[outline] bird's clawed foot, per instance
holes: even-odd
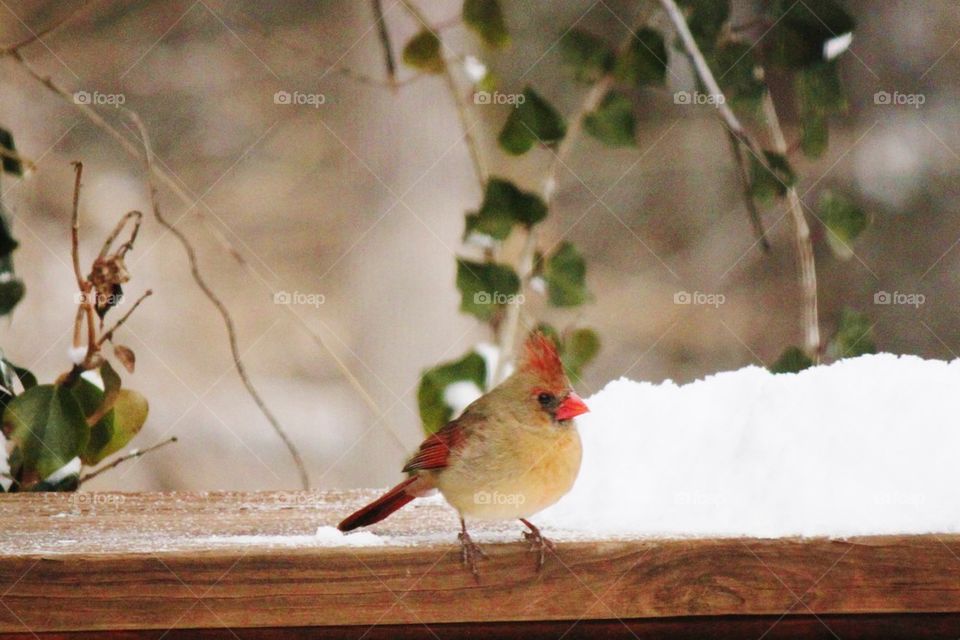
[[[479,559],[487,557],[486,553],[473,541],[466,529],[465,522],[461,518],[461,531],[458,536],[461,544],[461,563],[468,568],[479,583],[480,574],[477,562]]]
[[[556,548],[554,543],[543,535],[538,528],[526,519],[520,518],[521,522],[530,529],[527,531],[523,532],[524,539],[530,543],[530,551],[538,552],[538,557],[537,572],[541,571],[545,562],[547,550],[556,554]]]

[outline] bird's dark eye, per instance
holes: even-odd
[[[540,405],[545,408],[550,408],[555,404],[556,400],[556,396],[550,393],[546,392],[542,392],[536,397]]]

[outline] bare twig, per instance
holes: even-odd
[[[382,6],[382,0],[371,0],[372,7],[384,56],[385,68],[389,84],[395,88],[396,86],[396,66],[390,37]]]
[[[71,251],[73,268],[80,296],[79,302],[78,313],[75,320],[74,335],[75,343],[80,334],[80,323],[85,320],[87,327],[87,349],[84,362],[90,361],[94,356],[96,349],[96,324],[94,318],[94,312],[90,292],[92,288],[88,280],[83,276],[80,265],[79,250],[79,199],[83,167],[82,163],[78,161],[73,163],[75,170],[75,180],[72,205],[71,226]]]
[[[102,333],[97,343],[97,347],[101,348],[105,341],[112,340],[114,334],[127,320],[137,308],[145,299],[153,294],[153,290],[148,290],[136,300],[128,311],[108,330]]]
[[[139,211],[134,210],[125,214],[107,237],[102,247],[99,255],[99,259],[104,259],[115,241],[129,220],[135,219],[130,237],[120,248],[117,253],[122,257],[133,247],[141,225],[143,214]]]
[[[130,140],[87,104],[79,103],[73,99],[73,94],[48,77],[42,75],[24,59],[19,49],[22,44],[0,51],[10,56],[35,80],[79,111],[91,122],[110,136],[132,157],[140,161],[146,160],[141,148]],[[327,344],[326,340],[305,324],[291,307],[285,306],[286,311],[297,319],[298,323],[318,345],[328,353],[341,373],[360,395],[376,416],[381,416],[382,412],[374,399],[335,351]],[[196,206],[197,199],[190,196],[170,174],[154,162],[148,162],[148,168],[152,175],[172,191],[190,210]],[[198,211],[198,216],[205,227],[231,256],[248,272],[255,273],[237,248],[215,227],[209,224],[207,217]],[[326,63],[328,71],[338,73],[362,83],[378,86],[390,86],[386,82],[368,77],[342,66]],[[271,425],[277,422],[266,409],[258,395],[252,395]],[[292,45],[289,41],[282,40],[281,44],[305,54],[316,55],[314,50]],[[428,74],[417,74],[394,84],[398,87],[414,83]],[[247,19],[252,30],[265,38],[270,36],[259,25]],[[238,370],[249,392],[251,388],[240,360],[236,359]],[[74,12],[60,23],[46,32],[48,34],[61,27],[80,12]],[[188,252],[194,259],[192,266],[195,282],[199,276],[192,247]],[[223,318],[227,310],[214,295],[215,305]],[[224,322],[229,336],[233,334],[232,323]],[[213,294],[209,288],[200,286],[209,299]],[[231,351],[236,358],[237,354],[235,340],[231,344]],[[189,244],[186,238],[175,232],[182,242]],[[302,481],[305,475],[304,469],[300,469]],[[101,0],[91,0],[90,6]]]
[[[88,105],[75,102],[71,93],[47,77],[42,76],[28,63],[23,58],[17,50],[9,54],[38,82],[76,108],[93,123],[117,141],[125,151],[137,160],[143,161],[144,157],[140,149],[129,140]],[[311,337],[314,341],[328,352],[341,372],[378,417],[382,413],[370,394],[337,354],[330,347],[324,339],[297,318],[299,324]],[[150,169],[153,175],[172,191],[186,206],[193,208],[196,204],[195,199],[191,198],[169,174],[153,163]],[[217,229],[207,224],[207,216],[200,216],[206,228],[248,273],[255,273],[252,268],[241,255]],[[295,318],[296,314],[291,307],[285,307]]]
[[[716,97],[715,101],[718,114],[725,123],[729,133],[736,141],[750,152],[761,166],[772,173],[773,171],[762,148],[742,125],[726,99],[692,34],[684,16],[674,0],[658,0],[673,24],[696,73],[709,94]],[[769,243],[758,212],[751,196],[747,196],[747,210],[758,238],[765,250],[769,250]],[[739,149],[734,154],[742,174],[746,174],[749,183],[749,174],[744,164],[747,160]]]
[[[176,443],[179,438],[173,436],[150,447],[143,449],[134,449],[127,453],[117,458],[110,463],[91,472],[81,477],[78,482],[78,486],[96,477],[105,472],[110,470],[131,459],[137,458],[149,453],[169,444]]]
[[[820,343],[816,265],[809,227],[804,214],[799,194],[795,186],[788,186],[786,194],[789,209],[794,224],[796,245],[800,270],[800,281],[803,298],[802,326],[804,334],[804,349],[813,360],[819,361]],[[770,92],[766,91],[763,98],[763,109],[775,151],[781,154],[786,154],[788,146],[781,128],[775,105]]]
[[[81,162],[77,161],[73,163],[75,171],[75,180],[72,205],[71,230],[71,253],[74,272],[79,291],[82,295],[86,293],[88,284],[81,271],[79,253],[79,198],[83,166]]]
[[[153,155],[148,133],[144,124],[136,113],[128,110],[129,115],[139,130],[144,147],[145,167],[148,180],[152,207],[155,219],[179,241],[187,256],[192,277],[197,285],[219,313],[226,329],[234,366],[248,393],[288,450],[298,471],[303,489],[309,489],[309,477],[304,463],[298,450],[278,420],[269,408],[247,374],[240,352],[233,318],[224,304],[211,288],[200,271],[195,249],[183,232],[165,218],[161,212],[158,190],[152,172]]]
[[[717,82],[691,32],[684,16],[674,0],[659,0],[678,34],[685,49],[693,63],[694,69],[710,94],[717,97],[717,111],[732,133],[756,155],[759,162],[769,169],[762,148],[742,125],[726,100],[720,100],[719,97],[724,95]]]
[[[443,77],[453,100],[460,120],[464,138],[480,188],[481,192],[485,189],[488,177],[488,173],[486,165],[480,150],[480,145],[473,131],[474,125],[471,121],[468,103],[464,97],[451,70],[451,66],[446,58],[452,56],[445,56]],[[424,28],[429,30],[439,38],[439,34],[427,21],[423,13],[409,0],[400,0],[407,12]]]

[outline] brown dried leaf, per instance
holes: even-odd
[[[117,344],[118,345],[114,345],[114,354],[129,373],[134,373],[136,361],[135,353],[129,348],[125,346]]]

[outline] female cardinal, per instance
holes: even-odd
[[[498,386],[469,405],[460,416],[426,439],[402,470],[411,476],[378,499],[344,519],[337,527],[344,532],[379,522],[414,499],[437,489],[460,514],[462,560],[478,578],[476,559],[484,554],[468,534],[464,517],[481,520],[518,519],[530,530],[523,535],[539,553],[538,570],[544,563],[545,551],[554,547],[527,518],[554,503],[571,489],[580,468],[582,445],[572,418],[588,411],[587,405],[573,392],[554,344],[540,332],[534,332],[525,342],[517,371]]]

